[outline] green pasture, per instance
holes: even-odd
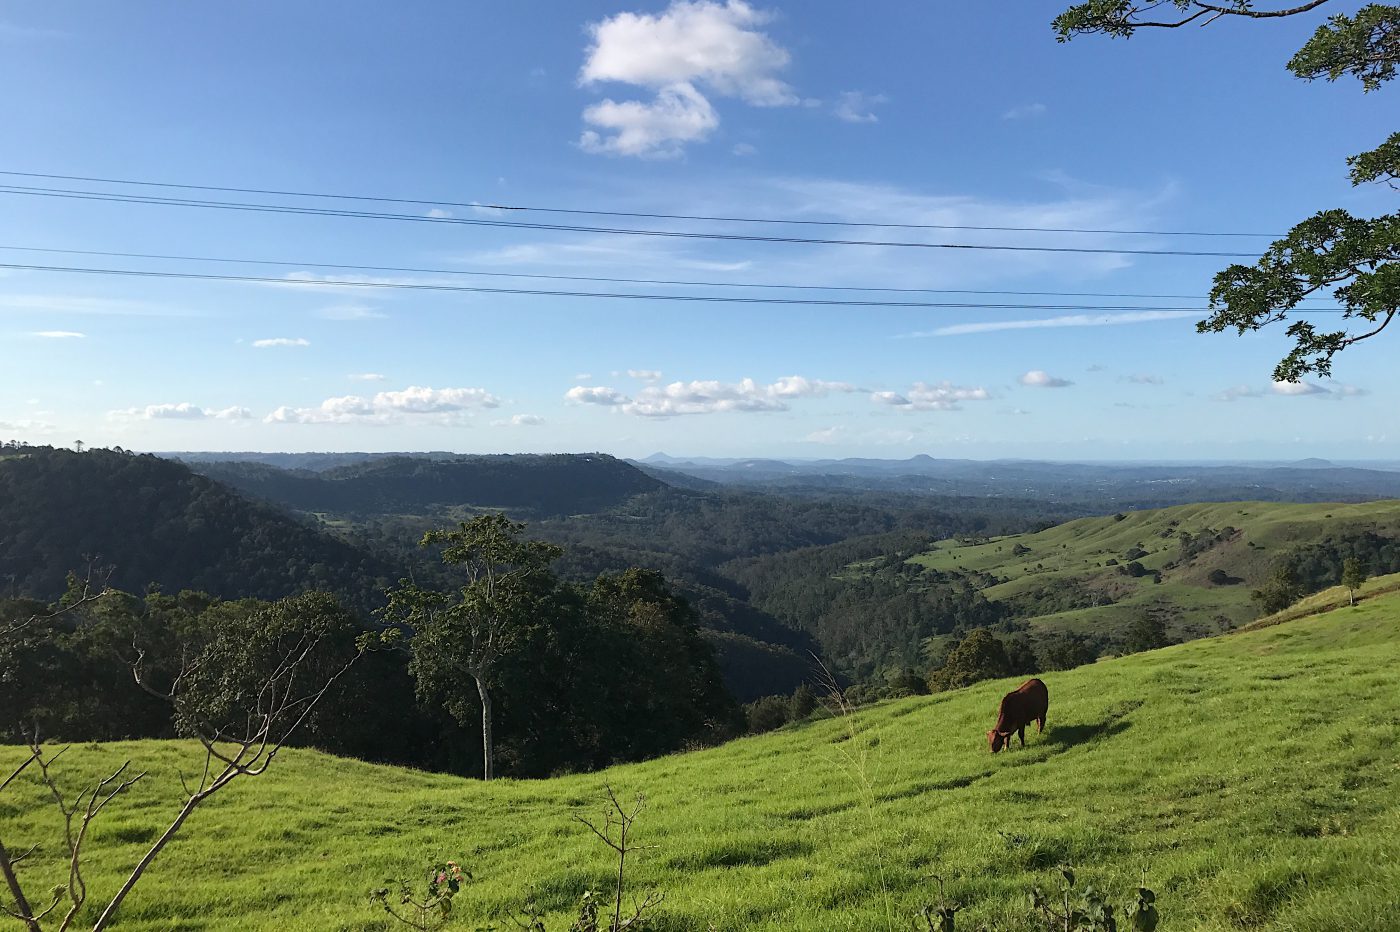
[[[549,911],[558,930],[584,888],[606,888],[613,866],[609,853],[574,817],[599,815],[605,782],[625,797],[648,795],[636,840],[647,845],[629,875],[634,891],[666,893],[654,930],[906,930],[943,876],[950,896],[965,905],[957,928],[1026,929],[1026,891],[1067,860],[1088,880],[1126,894],[1143,877],[1158,893],[1166,930],[1326,932],[1400,928],[1400,594],[1386,594],[1326,614],[1045,675],[1051,699],[1047,732],[1029,735],[1027,748],[991,756],[983,737],[1010,679],[947,694],[896,701],[708,749],[589,774],[538,781],[479,782],[294,751],[280,756],[267,776],[235,785],[200,809],[132,895],[117,927],[123,930],[382,930],[390,927],[366,897],[386,876],[416,873],[432,858],[459,858],[476,876],[459,899],[455,928],[473,929],[532,898]],[[91,838],[88,877],[94,901],[111,891],[179,805],[178,771],[194,772],[199,758],[189,743],[145,741],[73,747],[56,767],[71,791],[129,758],[150,775],[106,812]],[[56,818],[37,784],[26,776],[0,794],[0,838],[12,850],[43,843],[24,874],[36,890],[61,881]],[[16,763],[20,751],[6,747],[0,761]]]
[[[1257,615],[1249,594],[1267,580],[1275,558],[1293,547],[1334,535],[1372,530],[1392,534],[1400,530],[1400,500],[1354,504],[1297,504],[1242,502],[1196,504],[1073,521],[1037,533],[1008,536],[985,541],[944,540],[909,561],[938,571],[985,575],[983,594],[993,601],[1017,598],[1048,586],[1068,583],[1103,595],[1105,604],[1042,615],[1029,621],[1034,630],[1086,633],[1120,629],[1152,609],[1171,619],[1168,628],[1175,638],[1196,637],[1252,620]],[[1222,531],[1232,527],[1239,533],[1183,563],[1167,568],[1181,556],[1180,532]],[[1161,572],[1160,583],[1151,576],[1133,578],[1120,572],[1134,549],[1147,552],[1135,558],[1146,570]],[[1218,568],[1239,582],[1216,586],[1208,577]]]

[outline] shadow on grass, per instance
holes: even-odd
[[[1064,725],[1058,725],[1047,729],[1044,742],[1059,751],[1061,751],[1118,735],[1130,727],[1130,723],[1121,718],[1111,718],[1099,722]]]

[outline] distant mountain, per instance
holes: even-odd
[[[225,483],[249,495],[302,511],[359,514],[419,513],[428,510],[459,506],[500,509],[535,518],[589,512],[617,505],[635,495],[664,488],[666,484],[634,466],[604,454],[458,456],[430,458],[399,456],[369,458],[321,470],[279,468],[259,461],[223,462],[197,461],[190,463],[196,471]]]
[[[31,448],[0,458],[0,586],[34,597],[52,599],[63,591],[66,572],[84,570],[89,558],[115,567],[112,586],[138,593],[154,582],[166,590],[197,589],[225,598],[253,597],[272,599],[318,587],[341,593],[362,608],[374,604],[379,590],[398,576],[387,563],[273,507],[251,501],[179,463],[157,457],[100,450],[79,453],[49,448]]]
[[[783,492],[823,490],[905,492],[929,495],[1030,498],[1102,511],[1126,508],[1149,508],[1203,501],[1258,500],[1283,501],[1354,501],[1400,497],[1400,473],[1390,469],[1338,466],[1322,458],[1286,464],[1066,463],[1017,460],[978,461],[920,456],[899,460],[853,458],[836,460],[788,461],[758,459],[725,461],[667,459],[651,464],[652,474],[664,479],[676,473],[711,482]]]

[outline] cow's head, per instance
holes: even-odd
[[[995,729],[987,731],[987,736],[990,749],[992,753],[996,753],[1000,751],[1005,744],[1007,736],[1003,735]]]

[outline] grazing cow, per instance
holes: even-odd
[[[1005,695],[1000,704],[998,717],[995,727],[987,733],[990,748],[993,754],[1010,745],[1012,734],[1019,734],[1021,747],[1025,747],[1024,734],[1026,726],[1033,721],[1037,722],[1039,732],[1043,732],[1048,708],[1048,689],[1040,679],[1032,678],[1013,691]]]

